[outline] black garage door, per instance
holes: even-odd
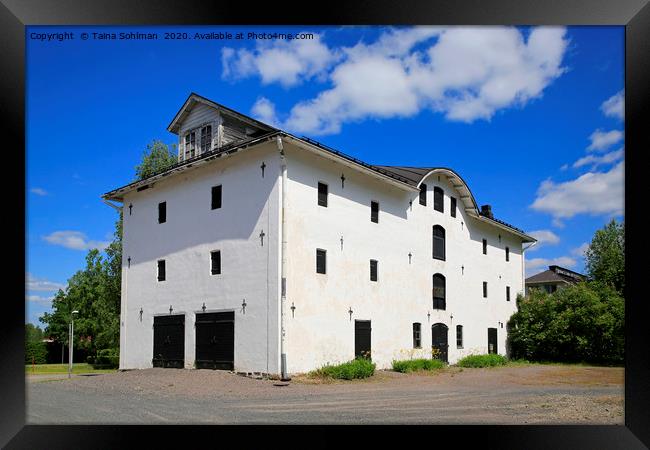
[[[184,368],[184,327],[185,319],[184,315],[172,315],[168,316],[160,316],[154,317],[154,339],[153,358],[152,362],[154,367],[179,368]]]
[[[371,321],[367,321],[355,320],[355,357],[358,358],[362,357],[366,358],[371,359]]]
[[[220,312],[216,313],[201,313],[196,315],[196,347],[195,362],[197,368],[204,368],[230,370],[234,370],[234,312]]]

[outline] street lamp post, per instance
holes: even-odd
[[[77,310],[71,311],[71,321],[69,327],[69,358],[68,377],[71,378],[72,367],[73,363],[73,347],[74,325],[74,314],[78,314]]]

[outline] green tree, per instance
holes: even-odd
[[[44,337],[43,332],[41,328],[30,323],[26,323],[25,326],[25,338],[27,342],[37,342],[42,341],[43,337]]]
[[[169,147],[166,144],[159,140],[155,140],[150,144],[148,144],[146,149],[143,153],[142,160],[140,164],[136,166],[135,171],[137,180],[142,180],[177,163],[176,146],[174,143],[170,151]]]
[[[508,324],[508,343],[513,357],[534,360],[547,360],[573,362],[619,363],[623,361],[624,351],[624,300],[614,288],[607,284],[595,281],[579,283],[559,290],[551,294],[538,290],[533,290],[527,298],[517,296],[518,310],[511,318]]]
[[[619,293],[623,294],[625,285],[625,243],[624,222],[618,222],[613,218],[606,226],[596,232],[585,254],[585,264],[587,272],[590,278],[594,280],[614,287]]]

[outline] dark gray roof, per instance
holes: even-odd
[[[532,276],[526,279],[525,284],[553,283],[574,283],[586,279],[586,276],[570,270],[555,265],[553,266],[549,266],[549,269],[545,271]]]

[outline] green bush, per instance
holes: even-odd
[[[470,368],[492,367],[501,365],[505,365],[507,363],[507,359],[501,355],[495,354],[485,354],[483,355],[470,355],[465,357],[461,359],[457,362],[457,366],[461,367]]]
[[[415,371],[422,371],[426,370],[428,371],[442,368],[446,365],[444,362],[438,359],[423,359],[401,360],[392,360],[392,370],[403,373],[407,373]]]
[[[376,367],[376,365],[366,358],[356,358],[358,359],[337,365],[326,365],[310,373],[310,375],[316,377],[340,379],[345,379],[345,380],[366,378],[373,375]]]
[[[512,357],[536,361],[607,363],[611,364],[622,363],[624,356],[624,300],[615,289],[602,283],[592,282],[583,282],[559,290],[550,295],[540,290],[533,290],[527,298],[518,297],[518,312],[513,315],[508,324],[508,341]]]
[[[119,367],[119,350],[115,349],[102,349],[97,352],[97,356],[95,356],[92,362],[89,358],[88,363],[92,364],[94,369],[113,369]]]
[[[43,364],[47,363],[47,347],[45,342],[39,341],[31,341],[25,343],[25,364]]]

